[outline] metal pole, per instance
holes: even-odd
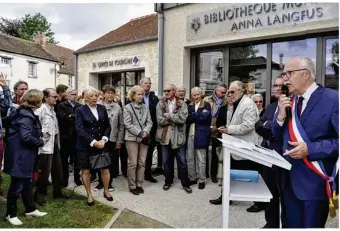
[[[163,3],[159,3],[158,5],[157,3],[158,10],[157,8],[158,16],[158,47],[159,49],[158,54],[159,52],[158,61],[158,87],[157,92],[159,97],[161,98],[163,95],[163,83],[164,85],[163,76],[163,71],[164,49],[164,20]]]
[[[230,186],[230,152],[229,148],[228,148],[224,146],[223,149],[223,180],[222,205],[222,216],[223,228],[228,228],[229,222],[229,206]]]

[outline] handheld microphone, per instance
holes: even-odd
[[[288,98],[289,92],[289,90],[287,85],[285,83],[282,87],[282,93],[286,95]],[[286,118],[288,119],[292,117],[291,109],[290,107],[286,107]]]

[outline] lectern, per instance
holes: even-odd
[[[244,141],[226,134],[222,134],[222,139],[218,139],[223,143],[223,197],[222,211],[223,228],[228,228],[229,220],[229,200],[238,201],[269,202],[272,196],[262,177],[259,176],[259,183],[235,181],[230,181],[230,156],[235,155],[258,163],[265,166],[270,167],[274,165],[285,169],[290,170],[291,164],[287,161],[279,154],[273,150],[266,149],[253,143]]]

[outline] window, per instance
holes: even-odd
[[[10,65],[11,63],[11,59],[9,58],[1,57],[1,64],[6,64]]]
[[[338,90],[339,80],[339,39],[337,38],[327,38],[325,44],[326,49],[325,51],[326,55],[325,62],[325,87],[331,88],[335,90]]]
[[[28,62],[28,77],[37,77],[37,63],[33,62]]]
[[[199,55],[199,64],[200,62],[199,70],[199,79],[198,86],[201,88],[205,95],[211,95],[217,85],[220,84],[224,82],[223,73],[223,52],[221,51],[215,51],[211,52],[207,52],[201,53]]]
[[[248,95],[261,94],[265,100],[266,88],[266,80],[267,58],[267,44],[261,44],[259,45],[252,45],[248,46],[234,47],[230,48],[229,76],[229,83],[236,80],[242,81],[245,85],[247,90]]]

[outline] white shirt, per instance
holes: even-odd
[[[168,109],[169,113],[172,113],[175,108],[176,98],[175,98],[171,101],[169,101],[168,105]]]
[[[99,118],[99,114],[98,116],[97,106],[90,107],[92,106],[87,105],[90,109],[92,113],[98,122]],[[93,147],[93,146],[97,141],[94,139],[90,144],[91,147]],[[104,139],[105,143],[109,140],[108,139],[106,136],[103,136],[102,139],[103,141]]]
[[[87,105],[90,109],[92,113],[98,122],[99,117],[97,109],[97,106],[89,107],[91,106]]]
[[[200,102],[196,103],[195,104],[195,111],[196,113],[199,107],[200,103]]]
[[[302,102],[301,114],[302,114],[306,107],[309,100],[311,96],[318,87],[318,85],[314,82],[306,91],[302,96],[298,95],[298,97],[302,97],[301,96],[304,98]],[[277,123],[281,126],[283,126],[284,121],[278,121],[277,119]]]

